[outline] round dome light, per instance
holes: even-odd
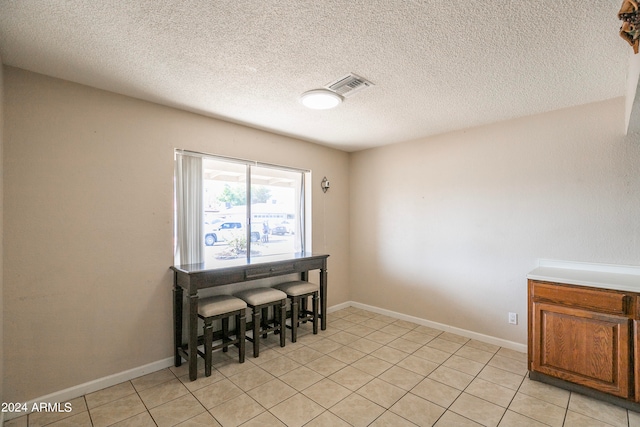
[[[335,107],[341,103],[343,99],[341,96],[331,91],[323,89],[316,89],[318,90],[313,90],[303,93],[300,98],[300,102],[306,107],[312,109],[330,109]]]

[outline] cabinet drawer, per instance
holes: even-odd
[[[258,266],[247,269],[245,275],[246,279],[255,279],[274,276],[279,275],[283,275],[296,272],[296,265],[292,262],[288,263],[274,265],[264,266]]]
[[[531,297],[536,301],[547,301],[559,304],[585,308],[607,313],[622,315],[629,315],[633,311],[632,302],[633,298],[622,292],[607,290],[603,290],[576,286],[534,281],[531,281]]]

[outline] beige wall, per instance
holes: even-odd
[[[526,344],[526,274],[535,267],[539,258],[618,264],[640,265],[640,138],[638,134],[623,137],[624,99],[608,101],[406,143],[354,153],[351,157],[351,298],[355,301],[517,343]],[[507,324],[509,311],[519,313],[519,326]]]
[[[11,68],[4,68],[4,162],[4,276],[4,401],[23,401],[171,357],[171,297],[173,148],[182,148],[311,169],[313,173],[313,252],[329,252],[329,306],[350,300],[519,343],[526,342],[526,274],[541,258],[638,265],[640,258],[640,135],[623,136],[624,101],[619,99],[351,154]],[[520,314],[519,326],[507,325],[507,311]],[[318,182],[326,175],[331,181],[331,189],[323,195]]]
[[[329,306],[348,301],[349,246],[348,229],[349,182],[347,153],[86,87],[9,67],[4,69],[5,88],[4,195],[5,246],[4,261],[5,304],[4,401],[18,402],[33,399],[96,379],[172,357],[171,265],[172,261],[173,185],[173,149],[180,148],[239,157],[313,170],[313,252],[329,252]],[[332,182],[331,190],[323,195],[319,182],[325,174]]]

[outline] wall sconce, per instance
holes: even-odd
[[[330,184],[329,180],[325,177],[324,177],[321,182],[321,187],[324,193],[326,193],[329,188],[330,188]]]

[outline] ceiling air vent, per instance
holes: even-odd
[[[361,77],[354,74],[349,74],[325,86],[328,89],[344,97],[349,97],[353,95],[357,92],[363,89],[368,87],[373,86],[373,83]]]

